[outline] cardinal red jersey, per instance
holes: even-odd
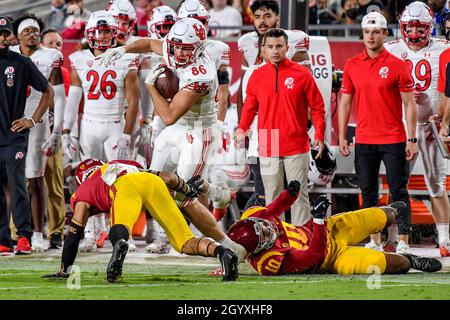
[[[91,210],[95,213],[102,212],[109,212],[112,205],[111,201],[110,192],[115,192],[114,190],[113,182],[118,178],[128,173],[142,171],[142,166],[138,163],[131,160],[115,160],[105,164],[91,174],[79,187],[73,194],[70,201],[72,210],[74,210],[77,202],[85,202],[92,206]]]

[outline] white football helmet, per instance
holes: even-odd
[[[87,39],[90,47],[94,49],[106,50],[117,45],[118,26],[114,18],[111,14],[104,10],[100,10],[92,13],[88,20],[84,34],[86,39]],[[103,43],[102,36],[99,31],[111,31],[111,40],[107,43]]]
[[[175,24],[177,15],[173,9],[166,5],[162,5],[157,7],[152,10],[151,20],[148,21],[148,33],[151,38],[161,39],[165,37],[168,33],[173,25]]]
[[[177,16],[178,14],[178,19],[189,17],[194,18],[202,22],[208,32],[208,25],[210,17],[209,13],[203,1],[197,0],[184,0],[178,9]]]
[[[402,32],[402,38],[408,43],[416,44],[421,45],[426,45],[429,41],[434,23],[434,15],[432,11],[428,5],[424,3],[419,1],[415,1],[405,7],[405,8],[399,19],[401,34]],[[423,33],[417,32],[409,35],[406,29],[407,26],[413,26],[424,29]]]
[[[105,10],[109,12],[116,20],[120,19],[129,22],[129,26],[127,30],[119,30],[118,39],[127,39],[133,32],[137,19],[135,8],[133,6],[128,0],[110,0],[110,3],[106,6]]]
[[[337,168],[336,159],[334,155],[330,150],[326,144],[324,144],[324,149],[321,158],[315,159],[319,149],[311,147],[310,152],[310,165],[308,175],[310,181],[317,185],[325,185],[332,182],[336,172]]]
[[[183,18],[175,23],[168,34],[165,39],[167,48],[168,62],[170,67],[184,67],[195,62],[205,49],[206,30],[202,23],[193,18]],[[191,49],[189,54],[181,56],[176,56],[175,51],[176,47],[184,49]]]

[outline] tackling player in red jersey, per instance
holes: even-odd
[[[247,260],[257,272],[263,275],[274,275],[308,273],[337,273],[342,275],[382,273],[405,273],[411,268],[427,272],[437,272],[443,267],[437,259],[421,257],[410,254],[402,254],[386,253],[367,248],[354,246],[366,238],[372,233],[379,232],[394,222],[396,216],[403,214],[406,209],[406,204],[402,202],[396,202],[387,207],[369,208],[335,215],[324,220],[327,209],[330,203],[324,195],[318,197],[312,208],[312,219],[302,226],[295,226],[280,220],[279,216],[290,207],[297,197],[300,187],[299,181],[291,181],[287,188],[271,203],[266,207],[252,207],[245,211],[240,221],[231,226],[228,232],[230,238],[245,247],[248,253]]]

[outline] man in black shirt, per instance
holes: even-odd
[[[0,16],[0,185],[0,254],[12,252],[12,244],[9,226],[9,216],[7,206],[5,189],[8,185],[11,196],[11,210],[13,214],[13,222],[17,228],[18,242],[15,254],[27,254],[31,253],[30,239],[32,234],[31,223],[31,211],[25,183],[25,158],[27,149],[29,129],[40,121],[54,95],[52,87],[30,59],[20,54],[9,50],[9,38],[12,32],[12,24],[8,18]],[[27,95],[29,85],[43,94],[38,107],[30,119],[23,117]]]

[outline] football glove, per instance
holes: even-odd
[[[96,60],[100,59],[100,60],[99,64],[104,66],[106,67],[113,62],[121,58],[126,52],[125,47],[121,46],[122,47],[110,48],[104,52],[104,53],[99,56],[95,58]]]
[[[291,196],[295,196],[299,193],[300,189],[300,182],[296,180],[292,180],[288,185],[286,188],[286,189]]]
[[[75,156],[77,151],[77,148],[75,144],[72,140],[70,134],[63,134],[62,137],[62,146],[64,155],[69,159],[74,159]]]
[[[113,150],[117,150],[117,159],[122,160],[129,159],[130,148],[131,140],[131,135],[123,133],[118,140],[116,146],[113,147]]]
[[[331,203],[327,197],[326,195],[319,195],[314,201],[314,203],[311,211],[311,215],[312,215],[314,219],[324,219],[326,215],[328,208]]]
[[[166,66],[163,64],[157,64],[151,69],[148,75],[145,80],[146,85],[150,85],[155,86],[155,84],[162,72],[164,72]]]
[[[187,189],[185,193],[184,193],[187,197],[191,198],[195,198],[199,196],[199,195],[202,191],[202,186],[204,182],[204,178],[202,180],[200,174],[189,179],[186,183]]]
[[[61,134],[59,133],[53,132],[50,136],[48,140],[40,147],[45,150],[45,155],[49,157],[53,156],[58,153],[58,152],[60,148],[61,138]]]

